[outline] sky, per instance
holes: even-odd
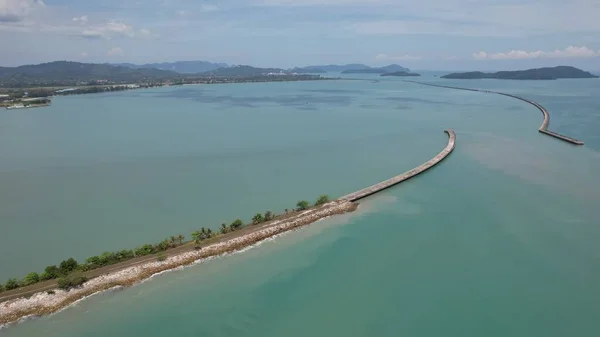
[[[120,63],[125,62],[140,63],[198,60],[265,67],[289,67],[322,64],[363,63],[374,66],[396,63],[414,69],[447,70],[488,70],[523,69],[538,66],[571,65],[594,71],[600,71],[600,0],[273,0],[0,0],[0,66],[12,66],[61,60]]]

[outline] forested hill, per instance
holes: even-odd
[[[574,67],[568,66],[559,66],[555,67],[551,67],[514,71],[502,71],[493,73],[475,72],[452,73],[441,77],[447,79],[497,79],[520,80],[549,80],[575,78],[595,78],[599,77],[590,73]]]
[[[0,67],[0,86],[4,87],[45,86],[56,84],[59,85],[76,85],[84,82],[97,81],[107,81],[119,83],[131,83],[161,79],[161,80],[181,77],[181,75],[171,71],[148,68],[134,69],[126,67],[103,64],[96,64],[65,61],[58,61],[54,62],[46,63],[35,65],[27,65],[16,67]]]
[[[129,63],[115,64],[114,65],[137,69],[144,68],[153,68],[163,70],[173,71],[178,73],[187,74],[203,73],[204,72],[213,71],[217,69],[222,68],[228,67],[227,63],[215,63],[203,61],[179,61],[175,62],[151,63],[138,65]]]

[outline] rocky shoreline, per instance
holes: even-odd
[[[294,217],[270,225],[258,226],[253,232],[222,242],[210,245],[198,250],[192,250],[168,257],[165,261],[155,261],[146,263],[103,275],[90,280],[81,287],[67,291],[55,289],[53,295],[46,292],[39,292],[27,298],[20,298],[0,303],[0,327],[18,321],[23,318],[31,316],[42,316],[57,312],[88,296],[117,287],[125,287],[134,285],[159,273],[192,264],[198,261],[237,251],[279,234],[301,227],[330,216],[354,211],[358,207],[357,203],[347,201],[337,200],[316,208],[305,211]]]

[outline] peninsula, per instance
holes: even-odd
[[[104,253],[99,256],[90,257],[81,264],[72,258],[63,261],[57,266],[48,266],[42,274],[30,273],[21,280],[11,279],[0,287],[0,326],[17,321],[28,316],[40,316],[56,312],[87,296],[117,287],[131,286],[158,273],[192,264],[198,261],[240,250],[274,236],[315,222],[330,216],[351,212],[357,209],[360,200],[423,173],[438,164],[454,150],[456,137],[453,130],[445,130],[449,137],[447,146],[434,157],[425,163],[400,175],[332,201],[325,195],[319,196],[312,207],[308,201],[299,201],[293,211],[277,215],[269,211],[255,214],[250,224],[244,225],[241,219],[236,220],[229,225],[222,224],[218,235],[210,229],[202,228],[192,233],[193,241],[184,242],[184,235],[173,236],[156,244],[145,244],[135,249]]]
[[[441,78],[448,79],[493,79],[516,80],[545,80],[568,79],[591,78],[597,78],[599,77],[590,73],[574,67],[568,66],[558,66],[556,67],[549,67],[532,69],[515,71],[501,71],[493,73],[486,73],[477,71],[473,72],[453,73],[442,76]]]

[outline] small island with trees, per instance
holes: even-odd
[[[595,78],[599,77],[590,73],[574,67],[568,66],[558,66],[556,67],[549,67],[532,69],[515,71],[501,71],[493,73],[486,73],[477,71],[473,72],[453,73],[442,76],[441,78],[448,79],[493,79],[516,80],[545,80],[568,79]]]
[[[341,71],[342,74],[385,74],[397,72],[410,72],[409,69],[396,64],[392,64],[387,66],[381,67],[371,67],[365,66],[361,68],[352,68]]]

